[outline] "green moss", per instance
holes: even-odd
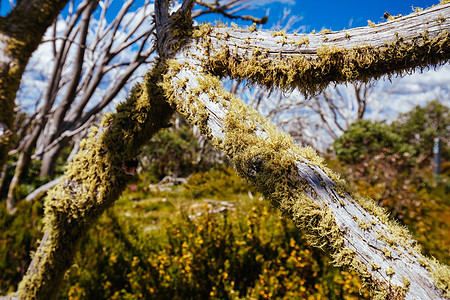
[[[225,47],[209,55],[208,60],[205,66],[208,70],[219,77],[228,76],[235,78],[246,79],[251,83],[257,83],[270,88],[280,88],[288,90],[297,88],[306,95],[312,95],[324,89],[331,82],[350,82],[358,80],[367,82],[385,75],[402,74],[418,68],[437,65],[446,60],[450,45],[450,40],[448,31],[442,31],[437,38],[431,39],[424,35],[407,42],[400,37],[394,42],[386,44],[380,47],[362,46],[348,49],[326,46],[319,48],[316,58],[310,59],[300,56],[285,58],[281,55],[277,57],[268,55],[263,47],[260,52],[243,58]],[[290,40],[291,35],[284,36],[282,32],[274,32],[273,35],[282,35],[286,43],[296,43]],[[431,57],[425,53],[437,53]]]
[[[41,258],[38,268],[32,272],[27,273],[19,286],[18,295],[21,299],[47,299],[52,297],[60,282],[66,269],[71,263],[79,242],[95,219],[120,196],[131,176],[125,174],[122,168],[123,163],[137,156],[140,147],[158,130],[167,125],[172,114],[172,110],[165,100],[162,91],[156,84],[166,68],[159,66],[145,76],[145,83],[137,85],[132,91],[126,102],[118,105],[117,113],[106,115],[99,127],[92,127],[88,138],[80,143],[80,150],[71,164],[67,167],[67,171],[60,183],[50,192],[45,201],[45,207],[44,230],[47,236],[47,241],[43,242],[35,254],[35,258]]]

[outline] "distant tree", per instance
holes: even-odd
[[[416,156],[416,160],[410,160],[407,162],[422,165],[424,161],[430,162],[433,155],[433,139],[439,137],[443,140],[444,155],[447,157],[449,149],[450,137],[449,131],[450,121],[449,108],[437,101],[432,101],[423,107],[417,106],[409,112],[402,114],[390,124],[386,124],[381,122],[373,122],[366,120],[361,120],[353,123],[333,144],[334,151],[339,159],[353,163],[357,163],[366,160],[370,160],[375,156],[381,154],[385,156],[396,154],[406,157]]]
[[[444,104],[447,99],[443,99],[442,103],[441,102],[436,100],[429,103],[425,107],[417,106],[409,112],[400,115],[398,119],[391,124],[392,130],[402,137],[403,140],[414,148],[415,153],[420,154],[419,162],[429,160],[433,157],[433,142],[434,138],[440,138],[442,142],[442,153],[444,160],[450,160],[450,108]]]
[[[395,153],[399,153],[401,154],[408,151],[412,151],[412,148],[407,145],[403,142],[402,137],[395,133],[390,126],[382,122],[372,122],[368,120],[360,120],[353,123],[343,135],[336,139],[333,144],[333,148],[337,156],[341,160],[356,163],[369,159],[378,154],[382,153],[386,155],[391,155]]]
[[[144,82],[133,88],[126,102],[119,105],[116,113],[107,115],[98,127],[92,129],[87,139],[81,142],[79,151],[58,185],[50,192],[45,202],[44,236],[16,293],[9,296],[27,299],[46,299],[54,297],[65,272],[70,265],[81,239],[94,220],[117,199],[130,177],[123,168],[132,162],[138,150],[156,131],[167,126],[174,110],[178,111],[193,123],[227,155],[238,173],[250,182],[275,206],[298,226],[306,229],[313,245],[330,249],[335,265],[349,267],[357,272],[375,298],[442,299],[449,296],[449,268],[423,256],[408,231],[391,221],[383,210],[371,200],[359,196],[333,172],[324,166],[320,157],[310,148],[302,148],[234,96],[224,91],[221,86],[220,78],[227,76],[257,82],[270,88],[297,88],[307,96],[322,90],[331,82],[368,81],[386,74],[401,73],[446,62],[450,57],[450,4],[440,5],[377,25],[337,32],[325,32],[309,34],[287,34],[283,32],[263,32],[252,26],[246,29],[221,25],[214,27],[208,24],[193,28],[191,11],[194,1],[185,0],[176,12],[169,14],[169,1],[157,0],[155,4],[155,28],[159,58],[145,77]]]
[[[51,70],[48,75],[40,74],[39,85],[35,86],[25,80],[23,89],[32,90],[35,97],[35,110],[22,108],[27,114],[26,120],[17,121],[20,138],[14,149],[10,151],[10,155],[18,153],[18,159],[14,166],[14,175],[9,183],[7,198],[8,210],[14,212],[17,200],[16,190],[27,171],[31,157],[41,161],[40,177],[53,177],[57,161],[63,149],[70,147],[77,151],[80,138],[86,134],[88,128],[97,122],[102,114],[128,82],[133,79],[133,74],[142,64],[154,62],[156,55],[155,51],[154,28],[149,19],[154,12],[152,3],[147,0],[136,10],[136,0],[119,1],[109,0],[84,0],[79,2],[70,2],[67,15],[56,20],[43,42],[43,46],[50,44],[52,51],[44,52],[49,62],[47,68]],[[243,9],[241,1],[226,1],[216,8],[217,4],[205,4],[191,14],[195,17],[214,12],[229,15],[228,11],[232,8],[234,18],[243,18],[237,14]],[[107,18],[113,6],[121,3],[121,8],[112,22],[108,23]],[[40,189],[44,191],[56,184],[57,179]],[[31,65],[28,72],[32,74],[38,71]],[[244,16],[245,19],[261,22],[261,20]],[[31,98],[23,91],[24,97]],[[68,155],[71,160],[73,155]]]
[[[246,87],[241,87],[234,92],[239,96],[247,98],[249,104],[261,111],[262,115],[267,117],[278,126],[291,135],[297,142],[313,146],[321,152],[325,152],[332,142],[346,130],[353,122],[366,118],[374,118],[382,111],[385,100],[392,91],[392,87],[388,88],[377,87],[372,83],[355,82],[346,86],[331,86],[321,93],[310,98],[305,97],[295,90],[291,93],[275,90],[268,91],[262,88],[255,87],[250,89]]]

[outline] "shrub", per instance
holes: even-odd
[[[391,130],[390,126],[380,122],[373,122],[366,120],[360,120],[351,124],[341,137],[335,140],[333,147],[339,160],[350,162],[351,163],[358,163],[380,153],[387,155],[391,155],[395,153],[400,153],[411,152],[413,149],[403,142],[403,138]]]
[[[333,268],[327,254],[307,244],[304,233],[277,215],[266,203],[256,201],[248,204],[247,209],[223,214],[205,214],[194,219],[182,214],[164,221],[159,228],[144,234],[140,228],[142,224],[120,217],[112,210],[102,219],[83,244],[81,253],[76,257],[76,266],[72,268],[63,292],[60,298],[113,299],[221,299],[252,298],[257,299],[272,298],[325,299],[360,298],[359,293],[360,284],[355,274]]]

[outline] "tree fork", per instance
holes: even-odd
[[[115,115],[108,115],[98,129],[94,128],[61,181],[47,198],[45,204],[45,237],[38,249],[16,295],[22,298],[45,299],[55,296],[57,283],[70,265],[80,239],[92,222],[117,198],[127,182],[127,176],[121,168],[122,162],[136,155],[138,148],[158,129],[165,126],[172,113],[167,101],[201,130],[220,149],[229,155],[239,174],[253,183],[269,200],[298,225],[306,228],[315,239],[316,246],[326,246],[331,249],[335,264],[348,266],[356,270],[373,289],[376,298],[441,299],[449,296],[449,268],[423,257],[406,230],[389,220],[384,212],[370,200],[358,196],[335,174],[324,166],[321,159],[312,149],[297,146],[290,137],[278,131],[242,102],[221,89],[219,78],[210,74],[215,74],[249,78],[271,87],[299,88],[306,93],[316,92],[327,83],[351,80],[367,80],[374,77],[447,61],[450,55],[448,37],[449,20],[438,15],[449,15],[450,4],[431,9],[437,19],[430,22],[424,22],[428,34],[424,39],[424,48],[415,48],[416,44],[410,38],[396,39],[391,47],[392,36],[387,37],[368,51],[355,46],[334,48],[322,47],[325,38],[320,39],[313,53],[303,53],[299,50],[306,40],[298,40],[297,48],[284,54],[270,51],[284,45],[284,33],[272,33],[273,37],[281,36],[279,41],[268,42],[268,51],[246,48],[246,36],[239,43],[227,41],[227,30],[205,26],[192,32],[190,14],[185,13],[192,7],[192,1],[184,1],[180,10],[169,17],[167,1],[161,0],[155,2],[159,54],[165,58],[173,58],[146,76],[144,84],[134,89],[126,103],[119,106]],[[400,63],[389,68],[381,59],[398,54],[395,49],[401,49]],[[430,59],[425,61],[410,55],[418,49],[428,49]],[[228,34],[243,33],[243,29],[228,29]],[[212,36],[221,29],[223,36]],[[221,58],[230,58],[228,62],[220,62]],[[186,39],[186,34],[191,34],[191,40]],[[312,77],[316,72],[318,83]],[[265,40],[260,35],[256,41]],[[311,40],[318,37],[311,34]]]

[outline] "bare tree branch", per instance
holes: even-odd
[[[257,18],[253,16],[249,15],[234,15],[237,13],[250,7],[249,5],[242,5],[251,1],[247,0],[235,0],[229,1],[223,4],[221,4],[217,1],[213,3],[197,0],[196,3],[206,8],[205,10],[199,9],[192,11],[193,17],[197,17],[205,14],[212,13],[222,14],[224,16],[230,19],[235,19],[248,20],[253,22],[257,24],[265,24],[269,18],[266,16],[261,18]],[[234,8],[231,12],[230,10]]]
[[[288,89],[297,88],[304,93],[310,95],[322,90],[331,82],[342,82],[359,80],[366,81],[385,75],[394,74],[403,74],[404,72],[444,63],[449,60],[449,18],[441,17],[450,15],[450,5],[440,5],[429,9],[370,27],[352,29],[336,32],[325,32],[314,34],[287,34],[283,32],[267,32],[251,29],[235,28],[231,29],[223,26],[212,27],[206,40],[210,45],[209,61],[210,67],[217,75],[228,75],[234,78],[245,78],[271,88],[275,87]],[[433,56],[425,55],[434,52]]]
[[[0,166],[1,169],[6,160],[10,145],[10,139],[14,117],[14,101],[20,82],[23,73],[30,57],[39,44],[43,35],[47,29],[67,2],[67,0],[51,1],[23,0],[16,7],[12,7],[11,12],[5,17],[0,18],[1,23],[0,30],[0,74],[2,78],[0,85]],[[22,26],[16,26],[16,23],[23,23],[23,19],[28,21]],[[46,9],[39,9],[42,5]],[[14,48],[14,52],[9,50]]]
[[[48,190],[57,185],[60,180],[59,176],[58,178],[55,179],[41,186],[33,191],[33,192],[26,196],[25,201],[30,202],[35,201],[44,196]]]

